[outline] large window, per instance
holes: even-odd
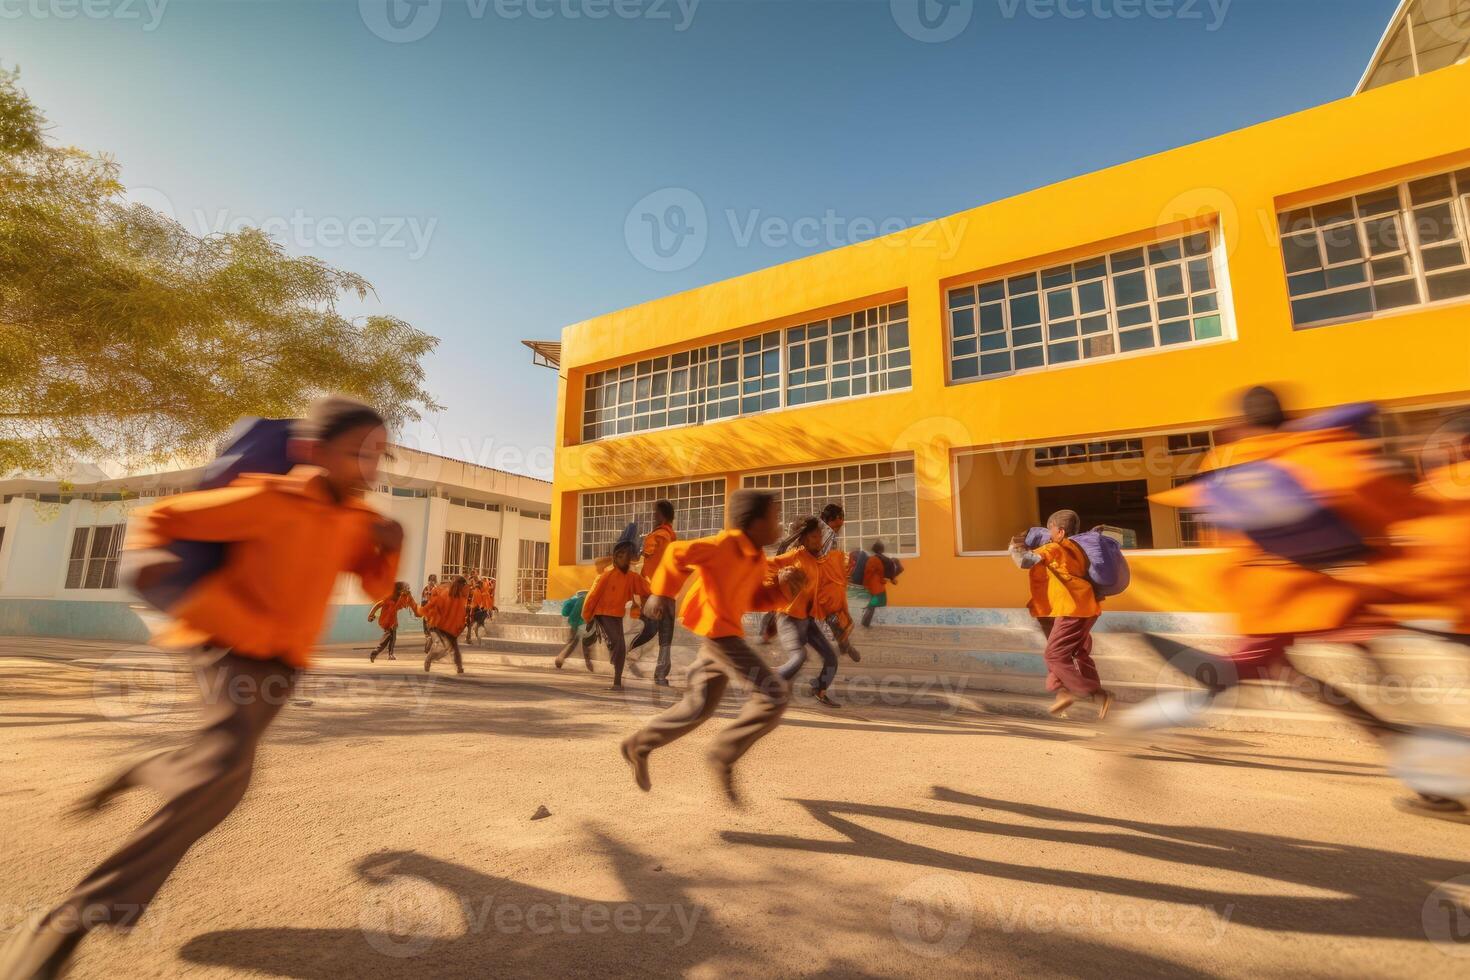
[[[1363,319],[1385,312],[1438,302],[1470,298],[1470,254],[1466,232],[1470,224],[1470,172],[1468,168],[1280,214],[1279,224],[1294,325],[1300,327]]]
[[[117,568],[120,549],[125,528],[124,524],[77,527],[74,531],[68,564],[65,589],[112,589],[117,587]]]
[[[613,545],[628,524],[636,521],[643,535],[655,528],[654,503],[667,498],[675,507],[677,532],[681,538],[695,538],[715,534],[723,528],[726,485],[724,478],[710,480],[655,486],[584,493],[580,495],[580,537],[579,560],[586,564],[610,554]]]
[[[788,404],[795,405],[911,387],[911,377],[907,302],[902,302],[810,323],[787,331],[788,373]]]
[[[522,603],[534,603],[542,601],[546,597],[549,566],[549,544],[545,542],[522,540],[519,544],[517,591],[518,601]]]
[[[441,566],[441,578],[451,578],[457,575],[483,574],[493,577],[497,575],[498,561],[498,538],[448,530],[445,535],[445,541]]]
[[[1000,279],[948,290],[951,381],[962,382],[1121,354],[1220,338],[1224,335],[1213,234],[1201,233]]]
[[[587,375],[584,390],[582,442],[589,442],[631,433],[693,425],[795,405],[877,393],[911,387],[907,302],[888,304],[751,337],[643,360]]]
[[[847,519],[840,533],[843,549],[868,548],[872,542],[882,539],[891,555],[917,555],[918,547],[914,461],[908,458],[839,465],[815,469],[747,475],[743,479],[744,487],[778,492],[782,500],[783,520],[788,523],[820,512],[828,503],[841,503]]]

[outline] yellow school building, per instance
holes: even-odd
[[[594,565],[629,520],[651,529],[652,503],[663,496],[677,504],[682,538],[719,530],[727,496],[743,487],[775,488],[790,519],[837,500],[846,506],[845,549],[882,540],[907,568],[889,600],[898,607],[1005,608],[1024,604],[1026,584],[1004,551],[1010,538],[1063,505],[1080,511],[1085,523],[1121,527],[1128,538],[1134,585],[1110,610],[1211,612],[1227,607],[1205,572],[1218,555],[1202,547],[1193,516],[1150,505],[1148,496],[1192,475],[1239,392],[1253,383],[1279,384],[1294,411],[1370,399],[1386,408],[1385,441],[1406,452],[1450,413],[1470,406],[1470,0],[1410,0],[1396,13],[1357,92],[1339,101],[904,230],[571,325],[557,343],[534,345],[559,373],[549,596],[563,597],[590,584]]]

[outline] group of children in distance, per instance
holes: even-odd
[[[468,642],[477,642],[483,634],[483,629],[495,610],[495,579],[473,572],[468,576],[456,576],[441,586],[436,575],[430,575],[422,593],[422,603],[415,601],[406,582],[396,581],[390,594],[373,605],[368,614],[369,621],[376,621],[384,634],[370,654],[370,663],[386,650],[389,661],[395,659],[399,612],[405,608],[423,620],[425,636],[425,672],[444,656],[452,654],[457,674],[464,674],[459,638],[462,632]]]

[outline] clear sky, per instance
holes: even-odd
[[[135,196],[204,233],[248,221],[274,230],[292,252],[311,253],[367,276],[378,288],[374,308],[401,316],[443,340],[427,367],[444,412],[407,437],[427,450],[549,477],[556,388],[552,372],[532,368],[521,338],[556,339],[565,324],[873,235],[873,229],[927,219],[1350,95],[1396,5],[1395,0],[498,0],[0,0],[0,64],[22,68],[22,82],[64,142],[115,155]],[[657,250],[640,216],[650,209],[669,221]]]

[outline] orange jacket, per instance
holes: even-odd
[[[822,582],[824,562],[804,547],[799,547],[772,560],[773,566],[777,569],[795,565],[807,575],[807,581],[797,596],[784,607],[785,614],[793,618],[804,619],[822,615],[818,597]]]
[[[632,571],[621,571],[611,565],[597,578],[584,601],[582,616],[586,620],[599,615],[621,618],[625,615],[628,603],[636,597],[640,599],[650,594],[649,582],[640,574]]]
[[[426,625],[439,629],[451,635],[456,635],[463,631],[468,613],[464,595],[453,597],[447,587],[441,587],[434,592],[423,611],[423,618]]]
[[[645,537],[643,545],[643,560],[642,571],[645,576],[651,576],[660,563],[668,545],[677,539],[677,534],[670,524],[661,524]]]
[[[1101,607],[1092,584],[1087,577],[1088,560],[1079,545],[1065,539],[1062,543],[1047,543],[1035,549],[1035,554],[1042,560],[1028,570],[1031,598],[1027,608],[1037,618],[1062,617],[1090,618],[1101,615]]]
[[[817,615],[824,617],[846,610],[848,599],[847,587],[850,560],[847,554],[837,548],[833,548],[820,561],[821,573],[817,591]]]
[[[864,588],[872,595],[883,594],[886,590],[886,570],[882,560],[878,555],[873,555],[868,558],[864,568],[863,579]]]
[[[367,594],[386,594],[393,588],[399,555],[378,550],[371,528],[382,518],[362,500],[335,501],[320,469],[300,465],[285,476],[245,475],[223,488],[182,494],[149,507],[135,517],[125,542],[129,550],[157,549],[181,539],[231,543],[224,565],[195,584],[170,611],[172,621],[155,638],[162,646],[185,647],[211,643],[229,648],[238,655],[264,659],[279,658],[296,667],[308,666],[339,573],[355,573]]]
[[[410,593],[406,592],[395,601],[392,596],[380,601],[377,605],[378,610],[377,623],[384,629],[393,629],[397,627],[399,622],[399,613],[403,608],[411,609],[416,616],[421,615],[420,607]]]
[[[653,576],[651,588],[653,594],[674,599],[692,575],[695,580],[683,602],[682,624],[698,635],[715,638],[744,635],[742,617],[749,612],[773,611],[788,605],[784,592],[769,579],[776,568],[743,531],[728,529],[713,537],[671,543]]]
[[[1397,475],[1373,446],[1345,429],[1298,432],[1275,431],[1218,447],[1207,456],[1200,471],[1268,459],[1289,470],[1301,484],[1337,513],[1372,546],[1386,546],[1391,523],[1425,512],[1424,502],[1415,498],[1410,484]],[[1243,535],[1220,533],[1220,545],[1231,550],[1230,561],[1223,566],[1217,588],[1232,604],[1240,632],[1249,635],[1309,633],[1339,629],[1351,620],[1368,598],[1363,586],[1307,568],[1263,551]],[[1198,506],[1200,488],[1193,482],[1150,497],[1155,502],[1174,507]]]

